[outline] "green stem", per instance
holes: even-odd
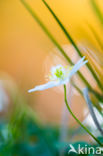
[[[48,9],[58,24],[64,33],[67,38],[73,46],[77,52],[80,57],[83,57],[83,54],[82,53],[77,46],[75,42],[72,38],[71,36],[64,26],[60,20],[56,15],[52,9],[50,7],[45,0],[41,0],[43,1],[45,5]],[[92,67],[88,62],[86,65],[94,77],[100,89],[103,91],[103,87],[95,72]]]
[[[77,122],[89,135],[101,146],[103,146],[103,144],[90,132],[79,120],[78,118],[77,120],[77,118],[73,113],[69,105],[67,100],[66,89],[66,85],[64,85],[64,96],[66,105],[68,110],[72,116]]]

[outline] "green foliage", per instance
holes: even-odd
[[[59,131],[60,131],[59,127],[50,126],[46,126],[38,124],[32,119],[27,115],[25,113],[25,116],[17,117],[16,118],[20,122],[17,122],[17,126],[15,121],[15,124],[16,128],[15,129],[15,134],[12,130],[14,126],[14,124],[11,124],[11,122],[1,122],[0,125],[0,156],[59,156],[59,155],[63,150],[65,156],[77,155],[74,153],[67,154],[70,148],[69,146],[70,142],[60,142],[60,136]],[[86,142],[76,142],[71,144],[77,149],[78,145],[79,143],[81,147],[85,147],[85,145],[91,146]],[[102,139],[103,141],[103,138],[100,138],[100,140]]]

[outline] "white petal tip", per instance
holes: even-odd
[[[27,93],[30,93],[34,91],[31,89],[27,91],[29,92]]]
[[[88,63],[88,59],[87,61],[86,59],[85,64]]]
[[[28,93],[31,93],[30,89],[29,91],[28,89]]]

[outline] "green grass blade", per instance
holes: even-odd
[[[63,31],[67,37],[68,40],[69,38],[70,43],[71,43],[78,53],[81,58],[83,56],[80,51],[76,44],[75,43],[71,36],[66,29],[62,23],[53,11],[50,7],[45,0],[42,0],[45,5],[53,16]]]
[[[92,7],[95,14],[98,18],[100,22],[102,25],[103,27],[103,16],[95,0],[90,0],[91,4]]]
[[[50,7],[45,0],[42,0],[43,2],[50,12],[61,28],[65,34],[67,38],[76,50],[78,53],[81,58],[83,56],[81,52],[77,46],[68,32],[62,23],[53,11]],[[103,90],[103,87],[100,81],[92,67],[88,62],[86,65],[92,74],[96,81],[100,89]]]
[[[90,30],[94,36],[99,46],[100,46],[101,50],[103,50],[103,42],[102,44],[101,40],[99,36],[93,27],[89,24],[88,25],[88,26]]]
[[[82,97],[83,95],[83,94],[80,88],[74,83],[72,83],[73,87],[79,92]]]

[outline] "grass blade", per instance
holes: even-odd
[[[94,28],[89,24],[88,25],[89,29],[90,29],[94,36],[101,49],[102,51],[103,49],[103,43],[102,43],[100,38]]]
[[[92,8],[93,8],[95,14],[98,18],[100,22],[102,25],[103,27],[103,16],[95,0],[90,0]]]

